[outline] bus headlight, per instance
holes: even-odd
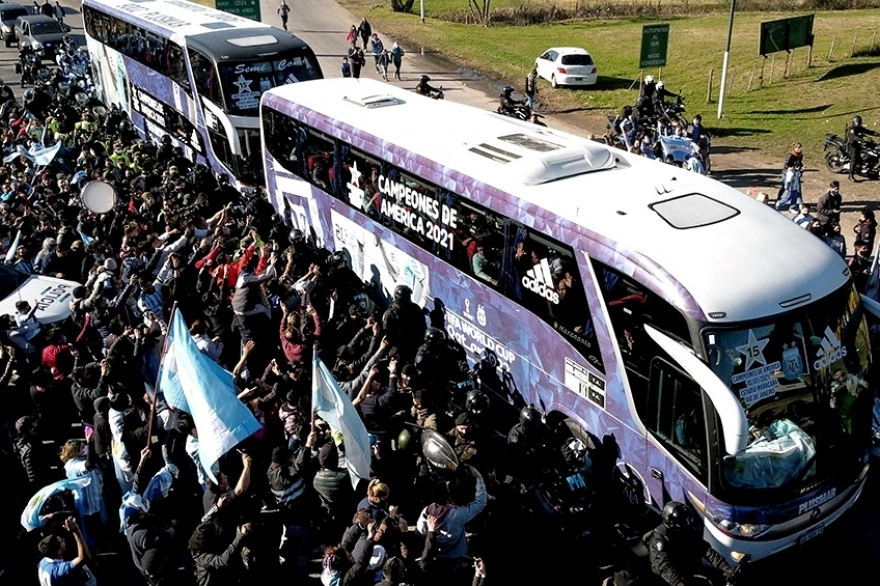
[[[739,523],[722,518],[707,508],[705,510],[706,518],[714,525],[723,532],[731,536],[749,539],[754,539],[765,533],[770,529],[770,525],[760,524]]]
[[[758,524],[743,524],[725,519],[710,509],[690,492],[687,495],[696,508],[716,527],[724,533],[731,536],[749,539],[754,539],[765,533],[770,529],[770,525]]]

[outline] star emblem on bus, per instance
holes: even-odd
[[[764,339],[758,340],[755,335],[753,330],[749,330],[748,339],[747,343],[735,347],[736,351],[742,354],[746,357],[746,361],[745,370],[749,370],[756,361],[763,365],[767,365],[763,352],[764,349],[770,340]]]
[[[252,91],[250,87],[253,81],[246,79],[243,75],[239,75],[238,80],[232,83],[238,87],[239,91],[238,93],[248,93]]]
[[[357,167],[357,162],[353,160],[349,169],[351,176],[350,182],[347,184],[349,195],[349,200],[352,206],[361,207],[364,195],[364,191],[359,187],[359,180],[362,174]]]

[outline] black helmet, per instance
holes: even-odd
[[[304,235],[302,231],[298,229],[293,229],[289,236],[289,240],[293,243],[300,242],[304,240]]]
[[[677,501],[669,501],[664,507],[662,513],[662,518],[664,526],[669,530],[678,531],[689,528],[691,525],[693,518],[691,511],[685,504]]]
[[[528,405],[521,410],[520,415],[520,424],[525,428],[534,428],[540,423],[541,415],[533,405]]]
[[[504,95],[508,95],[512,93],[514,90],[513,86],[509,85],[507,85],[502,88],[502,92]]]
[[[480,354],[480,361],[492,367],[497,368],[499,365],[499,360],[495,352],[485,347]]]
[[[430,81],[430,77],[427,75],[421,75],[420,78],[420,83],[426,83]]]
[[[408,286],[404,285],[399,285],[395,288],[393,296],[395,302],[411,301],[412,291]]]
[[[444,331],[438,328],[432,328],[427,329],[425,334],[424,341],[427,343],[434,343],[442,341],[446,339],[446,335]]]
[[[862,125],[862,117],[857,115],[853,118],[852,122],[853,126],[857,127]]]
[[[484,392],[475,389],[469,392],[466,397],[466,410],[473,412],[475,411],[480,412],[488,410],[490,403],[489,397]]]

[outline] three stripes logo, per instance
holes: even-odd
[[[540,295],[549,301],[558,305],[560,301],[559,294],[555,291],[548,261],[546,259],[542,259],[539,264],[528,270],[522,278],[522,285],[531,291]]]
[[[833,363],[847,356],[847,350],[841,343],[839,339],[827,325],[824,333],[824,337],[821,342],[821,346],[817,353],[817,359],[813,365],[815,370],[820,370],[829,366]]]

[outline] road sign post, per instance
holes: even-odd
[[[666,65],[667,61],[667,53],[670,24],[654,24],[643,26],[640,56],[640,68],[642,70],[653,67],[662,67]]]
[[[222,11],[259,22],[261,21],[260,0],[216,0],[216,9]]]

